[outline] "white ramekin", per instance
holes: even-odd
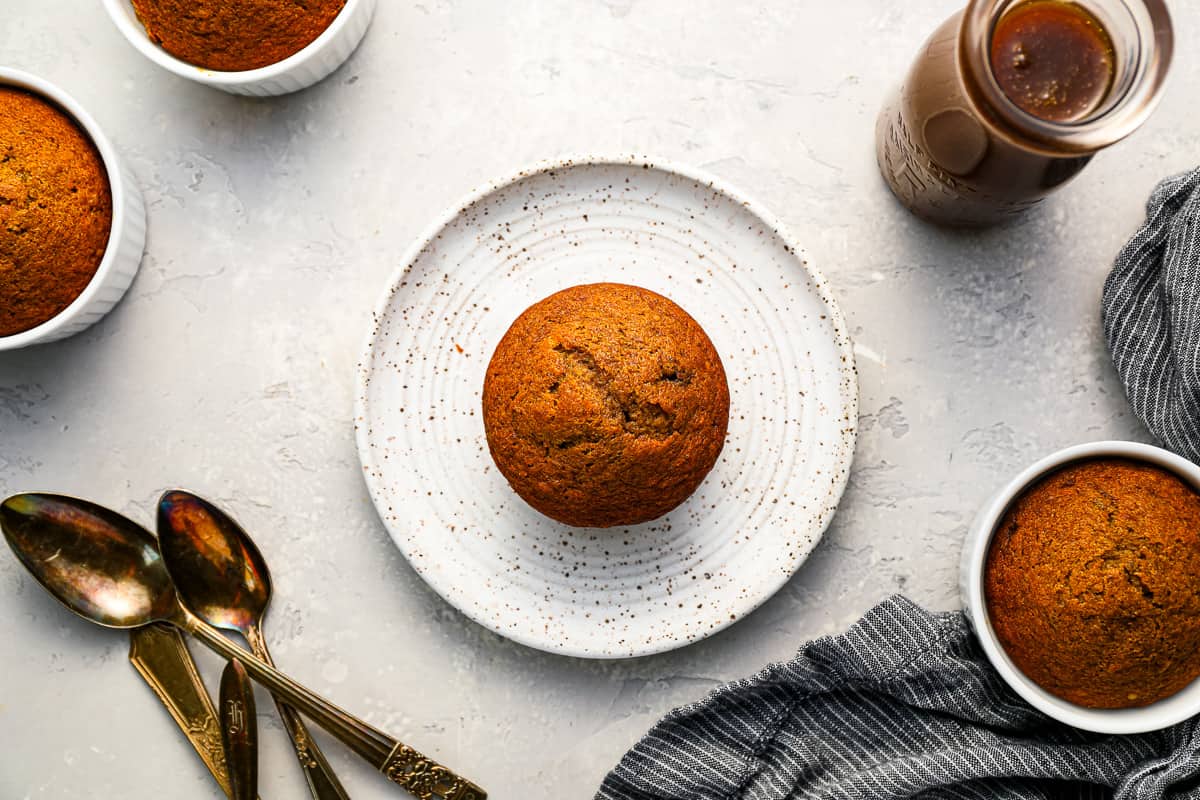
[[[969,529],[962,555],[960,581],[961,596],[969,619],[990,661],[1007,683],[1031,705],[1054,719],[1080,729],[1107,734],[1131,734],[1162,729],[1200,713],[1200,680],[1196,680],[1174,695],[1145,707],[1113,710],[1088,708],[1068,702],[1047,692],[1023,674],[1010,659],[997,638],[988,618],[984,593],[984,570],[992,535],[1012,502],[1043,476],[1070,463],[1094,458],[1121,458],[1144,462],[1166,469],[1200,491],[1200,467],[1161,448],[1133,442],[1103,441],[1067,448],[1044,458],[1023,471],[987,502]]]
[[[79,296],[65,309],[49,320],[31,329],[8,336],[0,336],[0,351],[59,340],[82,331],[103,317],[123,296],[138,271],[144,247],[146,225],[143,199],[136,180],[92,117],[67,93],[45,80],[21,71],[0,67],[0,84],[21,88],[48,99],[69,114],[92,141],[99,153],[109,181],[112,201],[112,221],[106,250],[94,275]]]
[[[179,76],[234,94],[258,96],[284,95],[311,86],[326,77],[344,63],[361,41],[371,21],[377,0],[347,0],[341,12],[321,35],[300,51],[283,60],[261,68],[237,72],[215,71],[196,66],[172,56],[151,40],[136,15],[130,0],[104,0],[104,6],[118,28],[135,48],[159,66]]]

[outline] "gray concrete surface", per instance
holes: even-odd
[[[872,131],[875,112],[930,30],[957,7],[955,0],[778,0],[750,3],[613,0],[513,3],[384,0],[360,51],[326,82],[295,96],[263,101],[231,97],[165,74],[136,53],[112,27],[99,4],[71,0],[8,0],[0,33],[0,61],[57,81],[90,109],[129,159],[146,193],[150,231],[142,270],[125,301],[101,324],[70,341],[0,356],[0,493],[45,489],[85,495],[146,522],[162,489],[182,485],[221,501],[239,517],[271,560],[277,593],[266,631],[279,663],[313,688],[470,774],[498,798],[588,798],[608,769],[661,714],[720,683],[789,656],[807,638],[840,631],[868,607],[896,590],[938,610],[955,608],[959,541],[978,504],[1015,470],[1059,446],[1100,438],[1147,438],[1128,410],[1103,346],[1098,317],[1100,286],[1116,250],[1141,221],[1144,200],[1157,179],[1192,166],[1200,147],[1194,99],[1200,91],[1200,40],[1191,3],[1179,2],[1177,62],[1165,100],[1150,125],[1099,158],[1069,187],[1015,226],[982,233],[947,233],[920,224],[892,202],[874,167]],[[856,338],[862,391],[861,435],[851,485],[830,532],[801,572],[760,611],[710,640],[670,654],[625,662],[579,662],[524,649],[466,621],[421,582],[385,535],[360,478],[351,422],[354,368],[376,298],[409,241],[469,189],[531,161],[578,152],[640,152],[700,166],[732,182],[782,216],[835,287]],[[65,614],[4,551],[0,560],[0,798],[216,798],[216,788],[126,660],[127,638]],[[306,796],[281,730],[262,695],[264,799]],[[356,798],[401,795],[332,742],[325,749]],[[214,689],[220,664],[197,652]]]

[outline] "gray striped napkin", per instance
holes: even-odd
[[[1200,798],[1200,732],[1195,718],[1160,732],[1136,736],[1105,736],[1086,733],[1052,721],[1022,702],[992,670],[961,612],[933,614],[896,595],[873,609],[843,635],[811,641],[792,662],[769,666],[755,677],[718,688],[701,702],[675,710],[662,720],[626,755],[601,786],[596,800],[1011,800]]]
[[[1147,221],[1121,251],[1104,288],[1102,307],[1105,335],[1116,368],[1134,412],[1166,447],[1200,464],[1200,168],[1159,183],[1147,204]]]

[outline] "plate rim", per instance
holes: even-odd
[[[661,654],[697,643],[747,618],[791,581],[819,544],[837,514],[847,486],[857,445],[860,390],[853,341],[842,311],[823,272],[812,264],[808,251],[798,243],[778,217],[765,206],[716,175],[691,165],[644,155],[563,155],[542,159],[473,188],[434,219],[405,250],[398,265],[391,273],[371,312],[371,320],[355,364],[353,421],[360,474],[366,485],[374,513],[411,569],[443,600],[474,623],[502,637],[535,650],[561,656],[593,660],[617,660]],[[831,487],[832,511],[817,530],[812,548],[743,612],[708,629],[698,638],[684,641],[662,640],[652,645],[632,648],[629,653],[601,652],[577,646],[552,647],[539,640],[492,624],[490,619],[464,607],[410,559],[399,533],[381,511],[380,487],[372,473],[378,464],[370,455],[366,422],[368,409],[367,395],[373,346],[378,337],[378,325],[403,279],[423,252],[457,217],[484,198],[526,179],[560,170],[590,166],[622,166],[664,171],[700,183],[728,197],[769,227],[798,265],[809,276],[813,289],[828,313],[841,363],[838,371],[844,378],[839,384],[848,419],[839,429],[841,454],[835,465],[839,473]]]

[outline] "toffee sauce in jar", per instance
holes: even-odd
[[[1083,119],[1100,107],[1112,88],[1115,69],[1115,54],[1111,38],[1100,22],[1082,6],[1060,0],[1029,0],[1016,6],[999,20],[992,35],[990,58],[993,75],[1008,98],[1026,113],[1045,120],[1067,122]]]
[[[1083,170],[1095,151],[1130,132],[1112,127],[1112,137],[1094,146],[1071,139],[1069,126],[1097,126],[1122,100],[1121,93],[1131,93],[1130,83],[1116,84],[1120,64],[1112,32],[1084,4],[1063,0],[974,0],[934,32],[911,67],[901,88],[883,108],[876,125],[877,158],[883,176],[896,197],[914,214],[941,225],[974,226],[1004,222],[1032,206]],[[1148,116],[1169,61],[1170,29],[1164,10],[1152,33],[1159,36],[1163,26],[1166,52],[1137,112]],[[1026,136],[1026,128],[1040,126],[1068,132],[1059,138]],[[995,14],[990,26],[969,28],[967,17],[985,12]],[[989,94],[976,88],[985,80],[996,88]],[[1158,0],[1109,0],[1128,3]],[[1106,130],[1092,137],[1103,140]]]

